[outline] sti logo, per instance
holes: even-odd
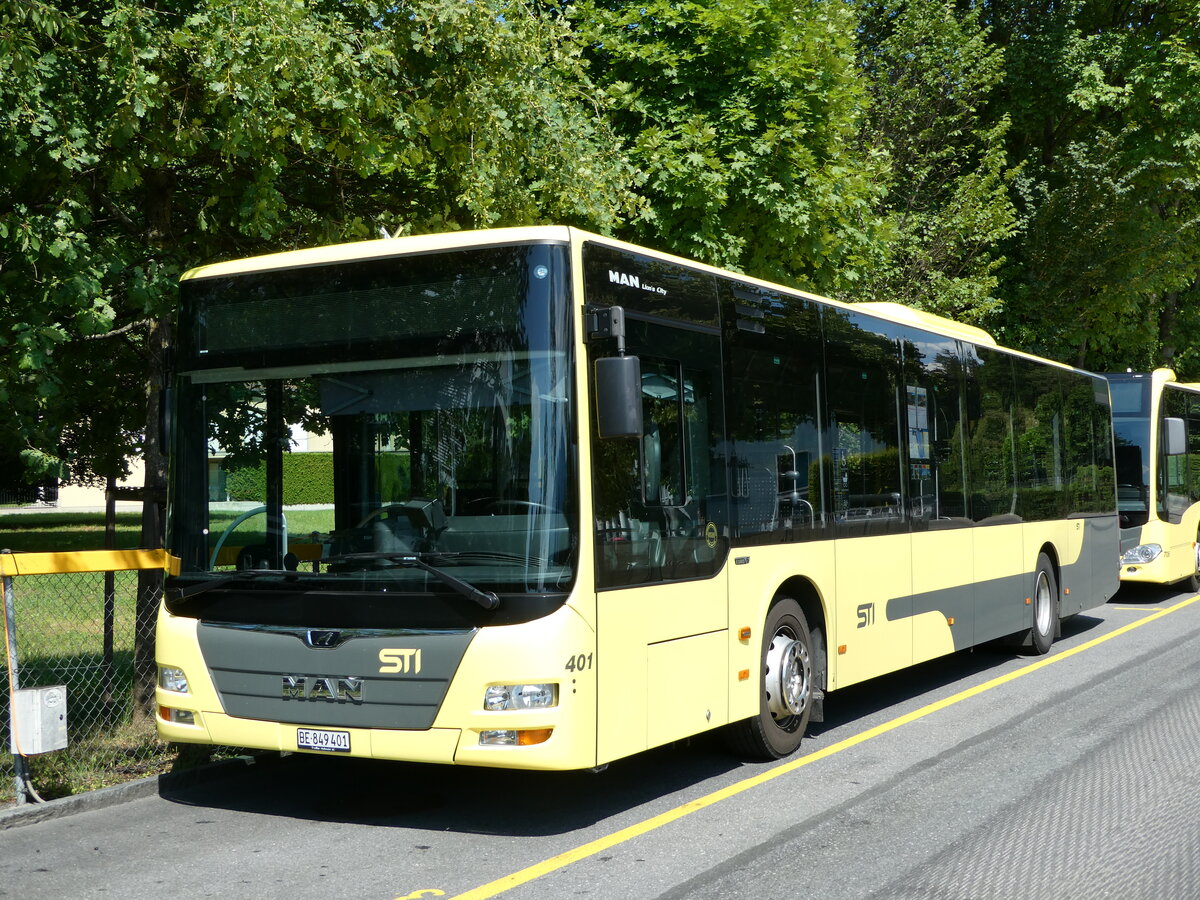
[[[378,669],[381,674],[419,674],[421,670],[421,649],[396,649],[386,648],[380,650],[378,655],[379,661],[384,664]]]

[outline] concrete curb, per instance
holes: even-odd
[[[83,812],[105,808],[161,794],[166,790],[175,790],[204,781],[225,778],[258,762],[258,757],[239,757],[206,764],[192,769],[149,777],[110,787],[48,801],[0,810],[0,832],[13,828],[34,824]]]

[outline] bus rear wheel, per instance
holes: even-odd
[[[781,595],[771,607],[764,623],[761,653],[762,688],[759,713],[754,717],[729,725],[728,733],[730,746],[741,756],[764,760],[778,759],[791,754],[798,748],[811,716],[814,697],[814,656],[811,634],[803,613],[794,599]]]
[[[1053,642],[1057,625],[1059,609],[1058,587],[1053,567],[1047,555],[1043,553],[1038,558],[1032,602],[1033,621],[1030,636],[1033,653],[1040,655],[1048,652]]]

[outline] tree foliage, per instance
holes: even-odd
[[[19,427],[30,467],[83,479],[112,473],[129,451],[144,451],[148,375],[161,367],[162,341],[152,340],[152,327],[173,309],[177,276],[190,265],[305,244],[371,237],[381,224],[397,233],[557,220],[609,231],[636,206],[630,171],[603,113],[605,99],[590,86],[567,22],[554,7],[531,0],[419,0],[399,5],[259,0],[113,0],[107,4],[0,0],[0,154],[8,163],[0,174],[0,341],[5,360],[0,404]],[[88,434],[112,450],[104,459],[84,450]]]
[[[152,481],[163,475],[149,442],[178,274],[190,265],[297,246],[372,237],[381,225],[397,233],[554,221],[575,224],[847,299],[892,299],[990,327],[1012,345],[1101,369],[1174,364],[1185,377],[1200,378],[1200,0],[1035,0],[1017,5],[926,0],[873,0],[857,3],[660,0],[631,5],[605,0],[408,0],[399,4],[337,0],[0,0],[0,402],[28,470],[81,480],[118,474],[131,453],[149,456]]]
[[[1174,364],[1186,375],[1199,378],[1200,222],[1200,5],[1195,1],[1074,2],[990,8],[998,41],[1006,48],[1008,109],[1014,123],[1009,144],[1025,164],[1025,180],[1019,195],[1029,226],[1011,246],[1012,268],[1005,276],[1006,333],[1013,342],[1099,370]]]
[[[1008,190],[1012,177],[1004,142],[1009,120],[1003,112],[989,119],[1004,72],[1002,51],[990,43],[976,8],[957,9],[946,0],[886,2],[865,6],[859,51],[873,101],[863,136],[868,145],[887,150],[892,166],[885,208],[892,231],[885,263],[866,275],[862,298],[900,302],[966,322],[988,326],[997,315],[1001,242],[1015,233],[1019,222]]]
[[[579,0],[572,7],[595,77],[615,105],[613,120],[640,175],[639,187],[649,207],[621,232],[630,239],[756,275],[837,293],[849,290],[880,253],[879,183],[886,169],[880,155],[862,151],[856,140],[867,98],[855,61],[856,14],[852,6],[813,1],[780,4],[767,0],[728,0],[719,4],[660,0],[634,4]]]

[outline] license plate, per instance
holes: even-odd
[[[297,749],[330,752],[350,752],[350,732],[326,730],[297,728]]]

